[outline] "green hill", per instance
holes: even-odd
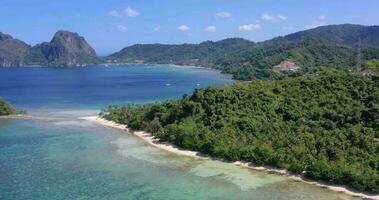
[[[15,114],[20,114],[24,112],[22,112],[17,110],[10,105],[12,104],[10,104],[2,98],[0,96],[0,116],[3,116]]]
[[[5,67],[20,66],[24,65],[26,61],[26,57],[28,54],[30,47],[25,43],[19,40],[15,39],[9,35],[4,34],[0,32],[0,68],[1,66]]]
[[[275,38],[266,42],[291,42],[300,41],[306,38],[314,38],[323,39],[330,42],[334,43],[348,46],[357,48],[360,44],[361,47],[379,47],[379,26],[368,26],[348,24],[344,24],[340,25],[335,25],[323,26],[308,30],[302,31],[295,33],[282,37]]]
[[[311,72],[316,68],[321,66],[330,68],[350,70],[356,67],[358,62],[358,50],[356,49],[357,43],[360,39],[362,50],[363,63],[371,59],[379,59],[379,40],[378,36],[379,26],[372,26],[350,25],[340,25],[326,26],[296,33],[287,36],[274,39],[259,43],[254,43],[244,39],[234,38],[219,41],[215,42],[209,41],[198,44],[168,45],[156,44],[133,45],[111,55],[106,59],[110,62],[127,62],[160,63],[186,65],[194,65],[215,68],[233,75],[235,79],[244,80],[266,79],[276,77],[281,75],[272,71],[272,67],[280,63],[285,60],[293,60],[301,69],[301,73]]]
[[[102,113],[105,118],[127,125],[134,130],[144,130],[151,133],[162,141],[168,141],[180,147],[197,151],[217,157],[233,161],[241,160],[248,161],[261,165],[268,165],[286,169],[295,173],[302,174],[309,178],[335,184],[346,185],[360,191],[379,193],[379,143],[373,139],[379,136],[379,76],[365,77],[343,72],[329,72],[317,76],[290,78],[273,81],[258,81],[250,83],[240,83],[219,87],[213,87],[197,90],[191,95],[175,101],[135,106],[111,107]]]

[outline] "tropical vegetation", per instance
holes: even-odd
[[[165,45],[161,44],[143,44],[135,45],[125,48],[118,52],[107,57],[109,62],[133,62],[189,65],[193,65],[214,68],[220,70],[224,73],[232,74],[235,79],[242,80],[272,79],[284,75],[272,72],[272,67],[280,63],[285,60],[291,60],[301,68],[299,74],[307,74],[320,66],[334,69],[355,70],[359,65],[373,59],[379,59],[379,40],[377,36],[379,33],[379,26],[366,26],[345,24],[343,25],[324,26],[309,30],[299,32],[258,43],[238,38],[231,38],[215,42],[208,41],[197,44]]]
[[[346,185],[357,190],[375,193],[379,193],[379,143],[374,139],[379,136],[379,76],[361,76],[353,73],[327,70],[323,72],[318,72],[310,76],[304,76],[293,78],[281,78],[277,80],[256,81],[251,83],[241,82],[235,84],[196,90],[191,96],[185,96],[181,99],[143,105],[112,106],[102,112],[104,118],[128,125],[132,130],[143,130],[149,132],[162,141],[168,141],[180,147],[197,151],[230,161],[247,161],[260,165],[268,165],[289,170],[315,180],[320,180],[328,183]]]
[[[20,111],[12,107],[13,106],[2,98],[0,96],[0,116],[3,116],[15,114],[20,114],[25,112],[21,111]]]

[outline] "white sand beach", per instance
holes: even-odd
[[[94,122],[105,126],[123,130],[131,134],[133,134],[155,147],[174,153],[180,155],[189,156],[200,159],[212,159],[211,157],[203,156],[199,152],[186,150],[179,148],[172,144],[165,142],[160,142],[156,139],[150,134],[142,131],[131,132],[125,125],[120,124],[104,119],[98,116],[89,116],[80,118],[81,119]],[[310,184],[324,188],[338,192],[344,193],[352,196],[364,198],[364,199],[379,200],[379,194],[377,195],[368,194],[354,191],[346,187],[342,186],[330,185],[315,181],[308,180],[300,175],[296,175],[285,170],[267,166],[257,166],[250,162],[237,161],[232,163],[231,164],[256,170],[260,171],[264,171],[268,173],[273,173],[285,176],[297,181],[301,181]]]

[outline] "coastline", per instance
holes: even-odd
[[[115,122],[104,119],[97,116],[90,116],[86,117],[79,118],[81,119],[97,123],[101,125],[126,131],[126,132],[134,135],[138,137],[153,146],[179,155],[189,156],[191,157],[203,159],[210,159],[207,157],[199,156],[197,152],[178,148],[172,144],[160,142],[156,139],[150,134],[142,131],[130,132],[128,128],[124,125],[116,123]]]
[[[214,68],[207,66],[195,65],[187,64],[189,65],[183,64],[163,63],[151,63],[145,62],[147,63],[127,62],[101,62],[99,63],[93,63],[83,64],[83,66],[57,66],[51,65],[53,66],[47,65],[25,65],[21,66],[5,67],[1,67],[0,65],[0,69],[3,68],[74,68],[76,67],[81,68],[97,66],[108,67],[114,65],[114,66],[125,65],[165,65],[175,67],[190,67],[219,72],[221,74],[234,81],[240,81],[242,80],[235,79],[233,78],[233,74],[225,73],[222,70]]]
[[[291,173],[286,170],[276,168],[267,166],[257,166],[252,163],[248,162],[241,161],[237,161],[232,163],[227,162],[234,165],[248,168],[254,170],[281,175],[297,181],[299,181],[313,185],[331,190],[337,192],[343,193],[351,196],[363,198],[364,199],[379,200],[379,195],[368,194],[366,193],[353,191],[353,190],[343,186],[339,186],[327,184],[317,181],[308,180],[300,175],[298,175]],[[191,151],[179,148],[172,144],[165,142],[159,142],[159,140],[154,138],[151,134],[142,131],[130,132],[126,125],[119,124],[115,122],[107,120],[98,116],[90,116],[81,118],[79,119],[90,121],[105,126],[118,129],[123,130],[138,137],[146,142],[151,145],[158,148],[180,155],[188,156],[199,159],[215,159],[208,156],[204,156],[199,153],[195,151]]]
[[[145,62],[141,63],[135,62],[110,62],[108,63],[107,62],[98,64],[99,66],[114,65],[136,65],[134,64],[143,65],[165,65],[175,67],[188,67],[201,69],[215,71],[220,73],[221,74],[234,81],[240,81],[242,80],[235,79],[233,78],[233,74],[226,73],[221,70],[222,69],[217,69],[213,67],[207,66],[196,65],[188,64],[183,64],[165,63],[155,63]]]
[[[12,115],[0,116],[0,120],[12,119],[16,119],[33,120],[56,120],[61,118],[51,117],[46,117],[36,116],[24,114],[15,114],[17,115]]]

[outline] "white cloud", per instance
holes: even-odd
[[[320,26],[324,26],[325,25],[325,21],[326,17],[327,16],[321,15],[319,16],[318,16],[316,20],[315,20],[311,23],[310,24],[305,26],[305,29],[312,29]]]
[[[185,32],[191,30],[189,29],[191,28],[186,25],[180,25],[178,28],[178,30]]]
[[[158,27],[156,27],[152,29],[156,32],[159,32],[161,29]]]
[[[128,29],[126,26],[119,24],[116,26],[119,31],[122,32],[126,32]]]
[[[227,19],[232,17],[231,13],[225,11],[221,12],[215,13],[215,17],[218,18],[223,19]]]
[[[311,29],[316,28],[320,26],[324,26],[326,24],[323,22],[319,21],[315,21],[310,24],[305,26],[305,29]]]
[[[216,32],[216,30],[217,30],[215,26],[211,25],[212,26],[209,26],[206,28],[205,29],[206,32]]]
[[[264,14],[264,16],[263,14],[261,18],[264,20],[268,21],[272,21],[276,20],[276,17],[272,15],[266,14]]]
[[[252,31],[261,30],[262,28],[260,24],[244,24],[246,25],[242,25],[237,28],[241,31]]]
[[[276,15],[278,16],[267,14],[265,14],[261,16],[261,20],[262,19],[266,21],[274,21],[272,22],[283,20],[288,20],[288,17],[283,15]]]
[[[128,8],[126,8],[123,12],[123,14],[129,17],[136,17],[140,15],[140,12],[138,10],[130,8],[129,6]]]
[[[114,10],[113,10],[109,12],[109,15],[115,17],[120,17],[121,16],[118,11]]]
[[[288,20],[288,17],[283,15],[278,15],[277,18],[281,20]]]

